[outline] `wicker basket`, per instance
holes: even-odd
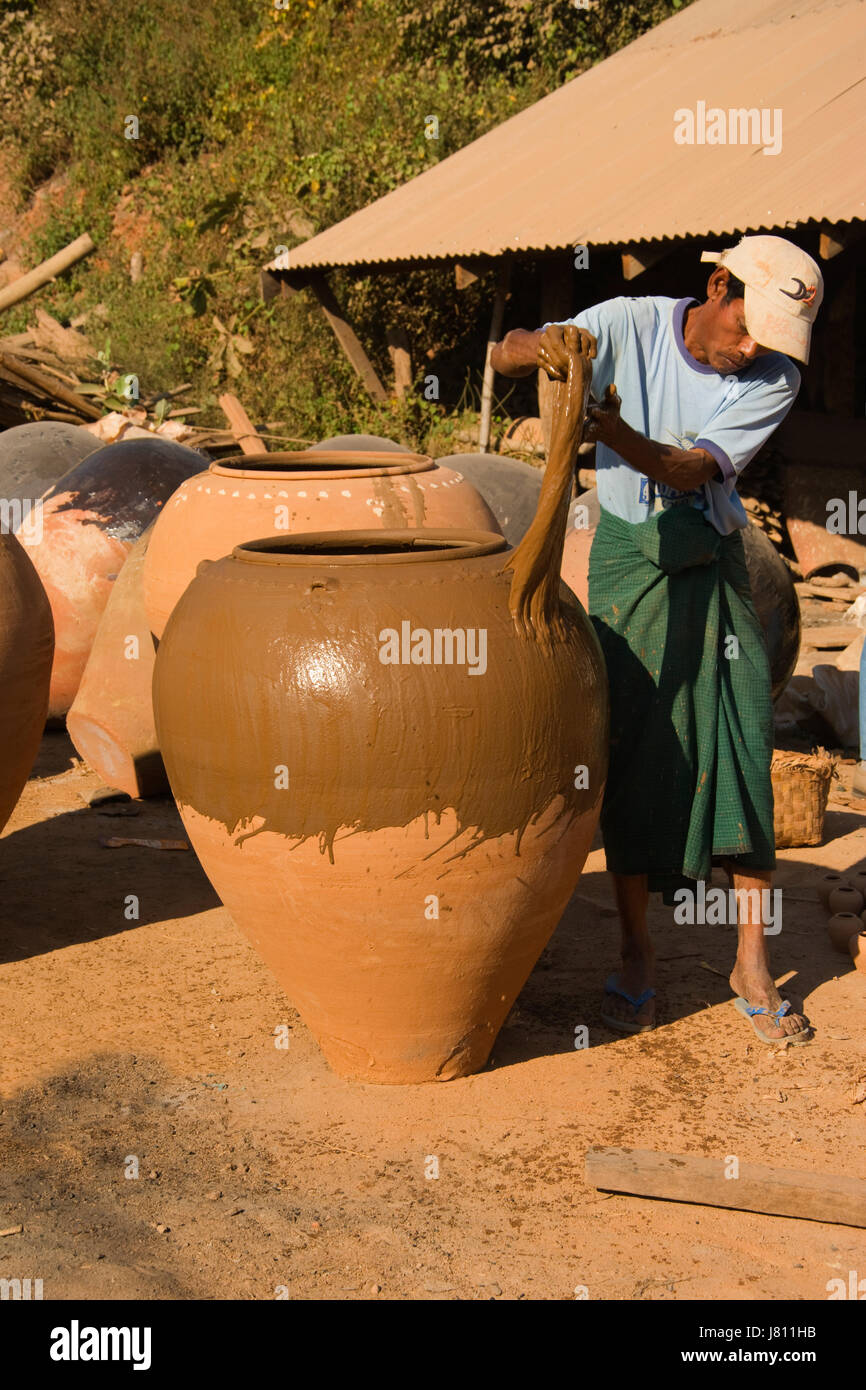
[[[823,823],[831,782],[836,776],[837,760],[829,756],[822,747],[809,754],[775,751],[772,761],[771,773],[774,796],[774,824],[776,848],[789,848],[821,844],[823,837]]]

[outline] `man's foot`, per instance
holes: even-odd
[[[729,982],[736,995],[746,1000],[751,1008],[766,1008],[768,1013],[753,1015],[754,1026],[764,1039],[773,1042],[796,1037],[800,1040],[811,1032],[808,1022],[804,1017],[795,1013],[788,1013],[777,1019],[771,1017],[783,1006],[783,1001],[769,972],[760,969],[748,970],[738,962],[732,971]]]
[[[610,977],[606,988],[602,1012],[602,1020],[617,1031],[630,1033],[651,1030],[655,1024],[655,1006],[654,989],[655,975],[653,961],[643,958],[625,960],[619,971]]]

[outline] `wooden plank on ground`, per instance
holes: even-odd
[[[26,298],[37,289],[46,284],[70,266],[88,255],[96,248],[89,234],[83,234],[47,260],[17,279],[0,291],[0,310],[11,306]]]
[[[866,1181],[846,1175],[821,1174],[738,1161],[738,1176],[725,1176],[734,1169],[728,1157],[711,1158],[614,1147],[592,1147],[586,1153],[586,1178],[590,1186],[605,1191],[853,1226],[866,1228]]]
[[[810,647],[815,650],[827,650],[842,649],[848,646],[858,636],[858,627],[852,623],[829,624],[803,627],[801,635],[801,647]]]

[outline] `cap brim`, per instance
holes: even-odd
[[[748,334],[761,346],[796,359],[808,365],[812,323],[805,318],[787,313],[775,307],[755,289],[745,285],[744,313]]]

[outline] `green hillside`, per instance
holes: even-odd
[[[39,302],[64,321],[89,309],[88,334],[118,367],[138,373],[144,394],[192,381],[199,404],[209,407],[196,423],[222,422],[214,393],[229,382],[255,419],[283,420],[299,440],[350,430],[381,432],[445,449],[463,410],[476,408],[492,284],[484,279],[458,294],[451,270],[428,270],[374,278],[335,276],[333,283],[384,380],[390,379],[384,325],[400,321],[408,331],[418,380],[434,365],[444,385],[441,404],[425,402],[422,390],[386,406],[374,406],[343,357],[317,306],[303,293],[265,308],[258,294],[258,271],[280,244],[294,246],[453,152],[680,8],[683,0],[581,5],[570,0],[431,0],[424,6],[385,0],[229,0],[189,7],[174,0],[19,1],[0,10],[0,107],[4,166],[24,211],[40,187],[44,196],[26,218],[25,261],[33,265],[85,230],[97,241],[97,252],[41,294]],[[4,333],[22,329],[33,310],[27,303],[5,314]],[[425,139],[425,118],[438,115],[439,139]],[[142,276],[131,283],[130,258],[141,254]]]

